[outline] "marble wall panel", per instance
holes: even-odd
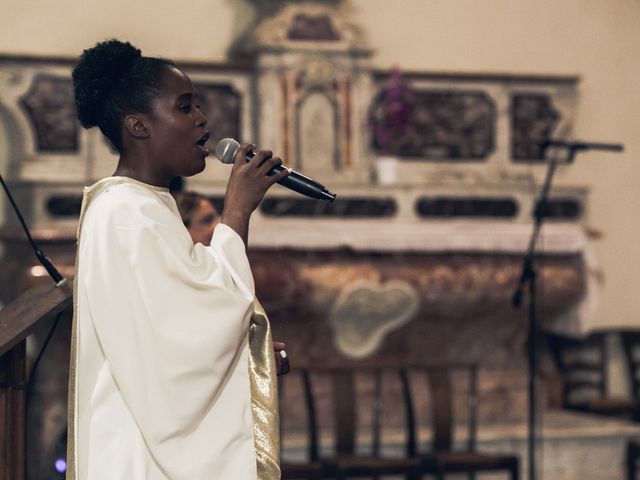
[[[79,125],[77,121],[73,97],[73,86],[70,78],[52,76],[45,74],[39,74],[34,77],[29,91],[22,97],[21,104],[29,119],[37,144],[37,150],[41,152],[78,152],[78,135]]]

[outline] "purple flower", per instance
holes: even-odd
[[[402,77],[400,70],[396,65],[391,71],[389,81],[371,110],[368,123],[373,135],[374,143],[384,154],[398,153],[408,141],[412,118],[413,92],[409,86]]]

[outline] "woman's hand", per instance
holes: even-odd
[[[285,350],[286,347],[284,343],[280,342],[273,342],[273,345],[276,363],[276,369],[278,375],[284,375],[290,372],[290,366],[287,354]]]
[[[221,221],[235,230],[247,244],[249,218],[263,198],[266,192],[271,186],[289,175],[289,171],[285,169],[272,175],[266,175],[275,167],[282,164],[282,160],[278,157],[273,157],[272,151],[264,150],[258,151],[250,161],[246,161],[247,153],[256,147],[252,144],[244,144],[239,148],[234,157],[234,163],[225,194],[225,203]]]

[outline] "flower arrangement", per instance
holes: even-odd
[[[402,77],[399,67],[395,66],[391,71],[390,78],[388,83],[372,106],[368,120],[368,124],[372,134],[374,148],[384,155],[399,154],[408,142],[412,120],[413,106],[413,94],[412,90]]]

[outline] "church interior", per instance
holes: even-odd
[[[640,59],[633,49],[640,44],[640,2],[636,0],[489,0],[193,0],[188,6],[165,0],[32,2],[4,1],[0,27],[0,173],[27,225],[34,242],[66,280],[61,289],[39,261],[4,190],[0,194],[0,422],[0,480],[65,479],[69,366],[76,238],[83,188],[113,173],[118,157],[97,129],[83,130],[75,117],[71,72],[82,50],[108,38],[130,41],[146,54],[170,58],[194,81],[211,133],[209,149],[228,136],[276,151],[289,167],[321,183],[338,196],[331,202],[308,198],[276,185],[252,216],[248,252],[258,297],[270,317],[274,340],[285,342],[292,372],[279,378],[282,478],[451,478],[579,480],[633,479],[640,470],[640,295],[640,256],[632,236],[640,232],[639,154],[640,150]],[[205,194],[221,212],[230,167],[209,156],[204,173],[183,179],[178,188]]]

